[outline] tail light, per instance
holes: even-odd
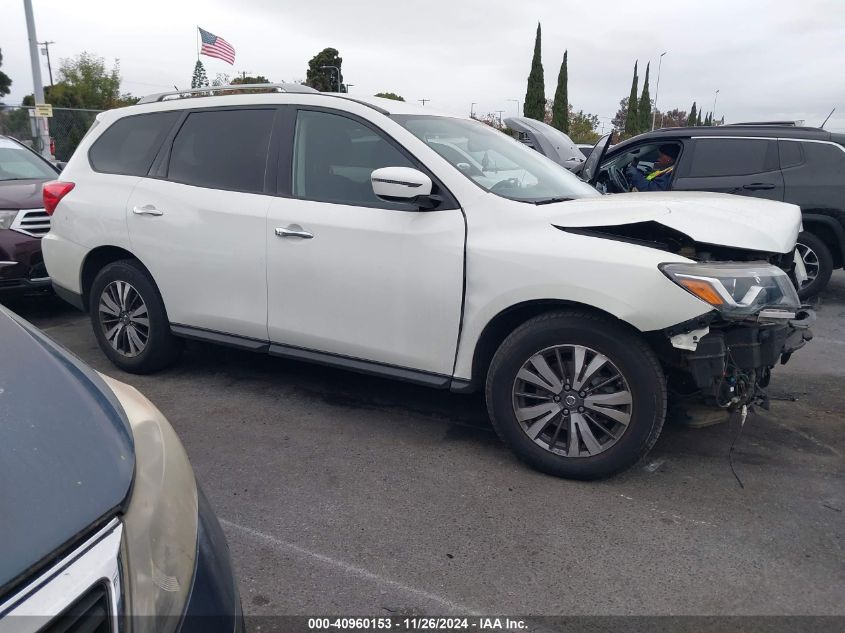
[[[42,187],[42,191],[44,207],[48,215],[52,215],[61,199],[75,187],[75,183],[58,181],[52,181],[45,183]]]

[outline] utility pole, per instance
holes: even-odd
[[[715,120],[716,110],[716,103],[719,92],[718,88],[715,92],[714,97],[713,107],[712,114],[712,119]]]
[[[38,50],[38,46],[31,0],[24,0],[24,6],[28,35],[34,90],[35,101],[36,105],[45,103]],[[38,139],[36,150],[47,160],[51,160],[48,122],[45,117],[35,117],[36,135]]]
[[[471,118],[475,118],[474,113],[474,106],[477,105],[477,102],[472,102],[471,105],[470,116]]]
[[[48,69],[51,88],[54,85],[53,80],[51,64],[51,60],[49,50],[49,45],[56,43],[52,41],[45,41],[38,44],[44,47],[41,52],[47,57]]]
[[[497,110],[496,112],[498,113],[499,117],[499,124],[501,128],[503,126],[502,119],[502,115],[504,111],[505,110]]]
[[[652,130],[656,129],[655,128],[655,124],[657,109],[657,101],[659,94],[659,89],[660,77],[662,66],[662,58],[668,51],[662,53],[659,57],[659,61],[658,74],[655,93],[654,106],[652,126]],[[661,122],[662,125],[662,119]]]
[[[426,103],[430,101],[430,99],[418,99],[420,100],[417,100],[421,102],[424,107]]]

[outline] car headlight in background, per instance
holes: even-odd
[[[800,301],[793,285],[787,274],[778,267],[763,262],[761,263],[698,263],[694,264],[680,263],[661,264],[660,268],[671,280],[695,296],[711,305],[727,317],[742,318],[755,315],[764,308],[779,308],[785,310],[794,310],[800,307]]]
[[[18,213],[18,210],[0,210],[0,229],[9,229]]]
[[[127,510],[124,515],[124,538],[122,554],[126,592],[126,613],[131,615],[132,633],[160,633],[173,631],[180,621],[192,584],[197,548],[198,503],[196,482],[184,448],[169,423],[153,404],[132,387],[103,376],[108,385],[118,398],[129,420],[133,435],[136,459],[134,482]]]

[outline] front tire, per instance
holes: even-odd
[[[797,253],[803,260],[808,279],[798,287],[799,298],[803,300],[809,299],[817,295],[826,287],[833,272],[833,258],[829,248],[821,239],[812,233],[805,231],[799,234],[796,246]]]
[[[595,479],[608,477],[634,465],[648,452],[657,440],[665,420],[667,395],[665,378],[656,356],[639,336],[607,318],[587,312],[567,311],[544,314],[529,320],[508,336],[498,349],[489,368],[486,383],[487,406],[494,427],[501,438],[520,458],[536,469],[552,475],[575,479]]]
[[[95,336],[100,347],[107,357],[119,368],[130,373],[143,374],[159,370],[174,362],[181,352],[184,343],[171,333],[168,318],[159,292],[148,272],[136,260],[120,260],[107,265],[95,277],[89,295],[89,312]]]

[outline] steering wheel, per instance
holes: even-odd
[[[490,189],[491,192],[496,193],[500,193],[509,190],[513,189],[518,188],[519,180],[516,178],[509,178],[500,181],[493,185]]]
[[[622,170],[615,166],[609,166],[608,175],[611,182],[617,190],[621,193],[629,192],[631,188],[628,180],[623,170]]]

